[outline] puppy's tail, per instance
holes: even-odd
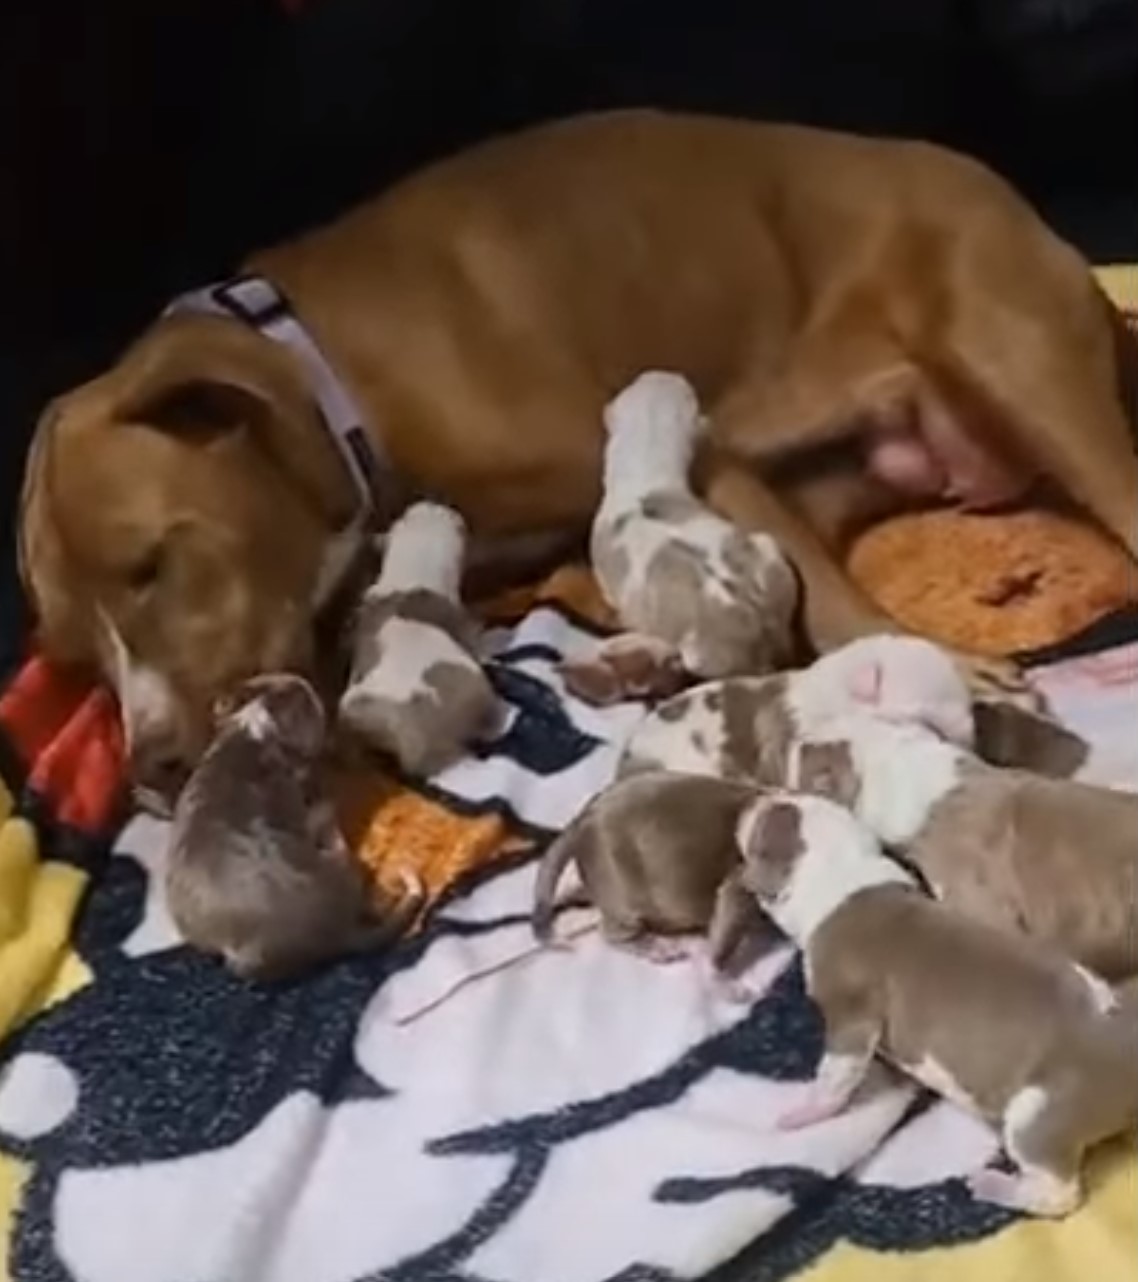
[[[583,832],[583,816],[550,842],[544,851],[538,866],[531,919],[532,928],[536,938],[543,943],[550,942],[555,911],[555,899],[557,888],[565,869],[570,862],[575,860]]]

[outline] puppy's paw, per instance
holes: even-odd
[[[618,635],[603,642],[599,652],[616,676],[627,699],[657,700],[667,698],[679,692],[687,684],[687,674],[679,651],[667,642],[639,633],[631,632]]]
[[[817,1125],[841,1114],[848,1104],[848,1095],[826,1090],[812,1084],[803,1091],[801,1099],[777,1118],[777,1128],[782,1131],[793,1131]]]
[[[717,971],[713,971],[713,982],[715,991],[733,1005],[750,1007],[763,996],[763,992],[759,989],[748,984],[744,979],[728,977]]]
[[[648,934],[620,941],[618,946],[655,964],[669,965],[699,956],[703,951],[703,939],[698,936],[665,936]]]
[[[1076,1209],[1082,1199],[1078,1181],[1063,1180],[1045,1171],[1016,1172],[1011,1173],[991,1168],[985,1168],[969,1176],[966,1183],[973,1198],[1005,1209],[1043,1218],[1062,1218]]]
[[[963,654],[957,654],[957,661],[975,699],[1008,703],[1024,711],[1036,714],[1046,714],[1048,709],[1047,701],[1042,692],[1032,685],[1022,667],[1015,660]]]
[[[582,702],[595,706],[610,706],[622,701],[625,697],[621,681],[610,665],[599,654],[586,657],[568,658],[560,665],[560,674],[568,692]]]

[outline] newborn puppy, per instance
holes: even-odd
[[[364,594],[355,623],[351,677],[339,706],[339,721],[367,746],[390,754],[407,774],[429,775],[453,763],[477,736],[492,731],[501,709],[477,655],[479,632],[461,604],[459,592],[465,545],[465,527],[459,514],[433,503],[417,503],[408,510],[386,535],[383,567],[379,578]]]
[[[422,904],[422,892],[412,877],[404,879],[409,894],[389,911],[375,900],[367,874],[351,853],[338,828],[331,802],[320,796],[318,772],[325,736],[324,710],[312,688],[299,677],[283,674],[256,678],[245,685],[233,706],[223,712],[219,731],[180,796],[175,809],[167,869],[167,893],[171,916],[188,944],[219,956],[241,977],[261,980],[286,978],[337,955],[367,950],[391,942],[406,929]]]
[[[1138,974],[1138,796],[1088,784],[993,767],[916,726],[893,725],[865,715],[845,717],[815,739],[801,741],[792,751],[787,771],[788,787],[829,797],[847,806],[888,846],[900,852],[917,868],[939,898],[971,917],[1012,932],[1029,935],[1112,980]]]
[[[791,659],[799,587],[796,574],[774,540],[766,534],[749,534],[714,513],[693,494],[688,477],[702,422],[695,393],[685,379],[675,374],[651,371],[640,376],[608,405],[604,415],[607,432],[603,499],[593,525],[591,543],[593,569],[604,596],[631,633],[601,644],[594,654],[570,660],[564,670],[569,689],[594,703],[673,692],[683,671],[703,679],[770,672]]]
[[[826,1023],[823,1059],[802,1103],[782,1119],[786,1128],[816,1123],[845,1109],[878,1052],[928,1088],[997,1125],[1016,1171],[983,1169],[968,1180],[974,1197],[1031,1215],[1064,1216],[1081,1202],[1081,1169],[1085,1150],[1138,1121],[1138,1003],[1130,992],[1121,999],[1101,980],[1037,944],[968,919],[920,894],[909,876],[883,855],[875,837],[845,810],[822,799],[786,795],[758,799],[742,814],[737,835],[744,862],[738,878],[776,922],[803,949],[807,986]]]
[[[730,902],[720,903],[717,957],[725,968],[735,969],[743,945],[767,933],[766,923],[749,896],[721,888],[738,859],[734,835],[741,813],[757,796],[753,786],[655,771],[616,783],[598,795],[545,850],[538,868],[532,920],[536,937],[547,942],[551,935],[556,887],[568,863],[576,862],[587,897],[599,909],[603,933],[609,941],[660,961],[671,961],[690,952],[690,942],[674,937],[707,930],[718,897],[731,896]]]
[[[810,668],[758,678],[739,677],[703,685],[672,698],[655,709],[628,739],[620,767],[621,775],[645,769],[660,768],[779,786],[785,784],[787,754],[792,743],[804,735],[820,735],[828,724],[854,710],[869,711],[890,722],[922,724],[952,742],[969,746],[973,741],[972,703],[968,686],[949,654],[928,641],[906,636],[882,635],[858,640],[817,660]]]

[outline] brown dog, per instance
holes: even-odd
[[[844,574],[839,554],[855,526],[905,503],[951,497],[977,507],[1017,497],[1039,476],[1056,483],[1131,552],[1138,553],[1138,476],[1115,362],[1116,319],[1084,263],[1000,180],[975,162],[926,145],[857,139],[808,129],[633,111],[552,124],[490,143],[429,169],[330,226],[251,260],[289,299],[325,366],[357,408],[387,478],[456,506],[478,537],[585,531],[599,499],[603,405],[644,368],[673,368],[690,378],[714,423],[702,489],[717,512],[773,536],[802,573],[809,635],[822,650],[891,625]],[[317,602],[358,524],[359,490],[324,424],[314,360],[233,317],[177,314],[160,319],[107,373],[49,406],[37,432],[26,477],[20,535],[23,568],[51,654],[100,662],[120,690],[135,776],[162,787],[202,750],[210,701],[242,676],[305,661]]]

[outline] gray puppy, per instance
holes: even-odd
[[[1138,987],[1133,982],[1116,989],[1032,939],[974,920],[920,894],[912,877],[884,854],[875,836],[844,808],[826,799],[787,794],[762,797],[744,813],[737,832],[743,863],[737,877],[802,951],[807,989],[825,1019],[824,1055],[800,1102],[780,1119],[785,1129],[821,1122],[845,1109],[878,1053],[930,1089],[999,1127],[1012,1170],[985,1168],[968,1177],[975,1198],[1028,1214],[1060,1217],[1081,1203],[1083,1156],[1094,1144],[1130,1129],[1138,1117]]]
[[[300,677],[281,673],[249,680],[227,707],[219,709],[220,729],[177,802],[167,866],[167,893],[171,916],[188,944],[221,957],[239,976],[261,980],[285,978],[335,956],[379,947],[402,935],[422,905],[422,889],[413,877],[405,877],[406,893],[395,906],[378,903],[367,875],[341,835],[330,800],[320,793],[320,769],[326,730],[324,709],[312,687]]]
[[[556,888],[569,862],[575,862],[588,898],[600,912],[602,932],[608,941],[662,962],[676,960],[691,951],[691,941],[680,937],[705,932],[715,914],[718,923],[712,957],[722,969],[737,973],[772,936],[773,930],[749,894],[741,893],[730,875],[740,861],[735,833],[742,812],[763,794],[750,784],[654,770],[621,780],[600,793],[547,848],[541,860],[535,888],[532,922],[536,937],[547,942],[552,933]]]

